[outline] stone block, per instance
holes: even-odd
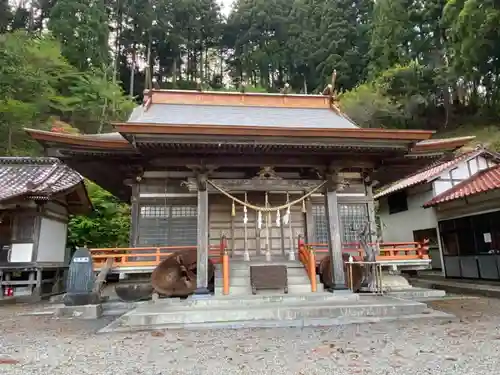
[[[64,306],[59,307],[55,311],[55,315],[59,317],[73,317],[81,319],[97,319],[101,317],[103,312],[102,304],[90,304],[88,305]]]
[[[79,306],[99,304],[101,301],[101,296],[97,293],[66,293],[63,298],[63,303],[67,306]]]

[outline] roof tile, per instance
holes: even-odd
[[[0,157],[0,201],[4,201],[10,199],[23,196],[27,198],[48,199],[51,195],[63,192],[75,186],[83,181],[83,177],[78,173],[54,158]]]
[[[429,182],[433,179],[438,176],[444,171],[454,166],[463,160],[477,156],[486,151],[482,149],[462,154],[450,160],[442,161],[442,160],[432,164],[425,168],[420,170],[413,174],[398,181],[377,193],[374,197],[376,199],[405,189],[416,185]]]
[[[494,190],[500,189],[500,165],[497,165],[488,169],[480,171],[466,180],[443,192],[424,204],[424,207],[430,207],[446,202]]]
[[[148,107],[140,106],[136,107],[128,119],[128,123],[136,123],[186,125],[215,125],[238,126],[271,126],[291,128],[313,128],[354,129],[359,128],[353,122],[329,108],[292,108],[237,106],[174,104],[159,104],[153,103]]]

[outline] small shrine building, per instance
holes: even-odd
[[[28,133],[44,147],[48,156],[58,158],[84,176],[131,204],[130,247],[161,246],[197,246],[197,293],[207,292],[207,267],[209,246],[217,245],[223,235],[227,238],[227,247],[232,259],[273,261],[277,259],[296,259],[298,237],[302,236],[308,242],[322,242],[327,244],[332,258],[333,289],[346,289],[342,254],[343,245],[359,241],[356,230],[366,222],[375,229],[375,213],[372,189],[398,179],[430,163],[443,155],[464,145],[470,138],[430,140],[433,131],[360,128],[337,107],[333,95],[304,95],[236,93],[170,90],[150,90],[145,92],[144,103],[133,110],[127,122],[114,124],[115,133],[87,135],[66,134],[27,129]]]

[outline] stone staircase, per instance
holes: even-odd
[[[208,297],[198,299],[190,297],[186,300],[172,299],[164,299],[143,304],[123,315],[101,330],[100,333],[160,329],[209,329],[263,327],[299,327],[326,326],[357,323],[369,323],[402,319],[431,318],[439,318],[450,319],[454,316],[432,310],[423,303],[382,296],[365,295],[361,296],[347,291],[332,293],[323,292],[302,294],[260,295]]]
[[[230,266],[230,285],[229,295],[234,296],[251,295],[252,291],[250,277],[250,266],[257,265],[286,265],[287,269],[288,294],[300,294],[311,293],[311,284],[304,266],[298,261],[289,261],[281,257],[266,263],[264,258],[253,257],[249,263],[242,260],[235,259],[231,259],[229,264]],[[223,281],[221,265],[220,264],[215,267],[215,276],[214,291],[216,296],[223,296]],[[272,294],[283,293],[283,290],[258,290],[257,295],[268,295]],[[324,285],[320,282],[319,275],[317,275],[317,293],[324,292]]]

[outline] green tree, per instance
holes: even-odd
[[[389,127],[404,127],[406,122],[406,115],[403,108],[395,101],[385,94],[374,84],[370,83],[366,83],[340,95],[340,101],[341,109],[357,124],[362,127],[372,128]]]
[[[9,30],[13,15],[10,8],[9,1],[7,0],[0,0],[0,33],[3,33]]]
[[[87,181],[86,185],[93,207],[93,212],[87,216],[75,216],[70,219],[68,230],[68,244],[75,247],[81,246],[96,247],[127,247],[129,243],[130,217],[130,209],[128,205],[121,202],[110,193],[104,190],[92,182]]]
[[[450,48],[452,52],[452,64],[462,87],[459,100],[469,103],[476,107],[483,105],[497,112],[500,101],[500,86],[498,82],[500,75],[500,7],[497,1],[491,0],[482,1],[474,0],[449,0],[444,10],[444,21],[450,40]]]
[[[58,101],[58,93],[57,88],[64,76],[73,74],[74,70],[61,55],[57,44],[48,38],[34,39],[24,32],[0,35],[0,140],[0,149],[2,153],[8,155],[26,152],[26,148],[22,148],[25,137],[22,127],[45,128],[53,107]]]
[[[123,94],[119,86],[111,82],[110,76],[98,70],[80,72],[68,63],[62,55],[59,43],[50,37],[35,37],[23,31],[0,35],[0,153],[10,155],[36,152],[36,149],[23,132],[24,127],[46,129],[50,128],[50,120],[55,116],[87,133],[95,133],[101,128],[109,128],[109,121],[125,119],[133,105]]]
[[[49,29],[57,39],[61,42],[63,54],[69,62],[80,70],[86,70],[92,68],[102,69],[104,66],[108,66],[110,61],[108,40],[109,42],[109,33],[108,18],[104,1],[102,0],[59,0],[53,7],[50,13],[50,18],[48,24]]]

